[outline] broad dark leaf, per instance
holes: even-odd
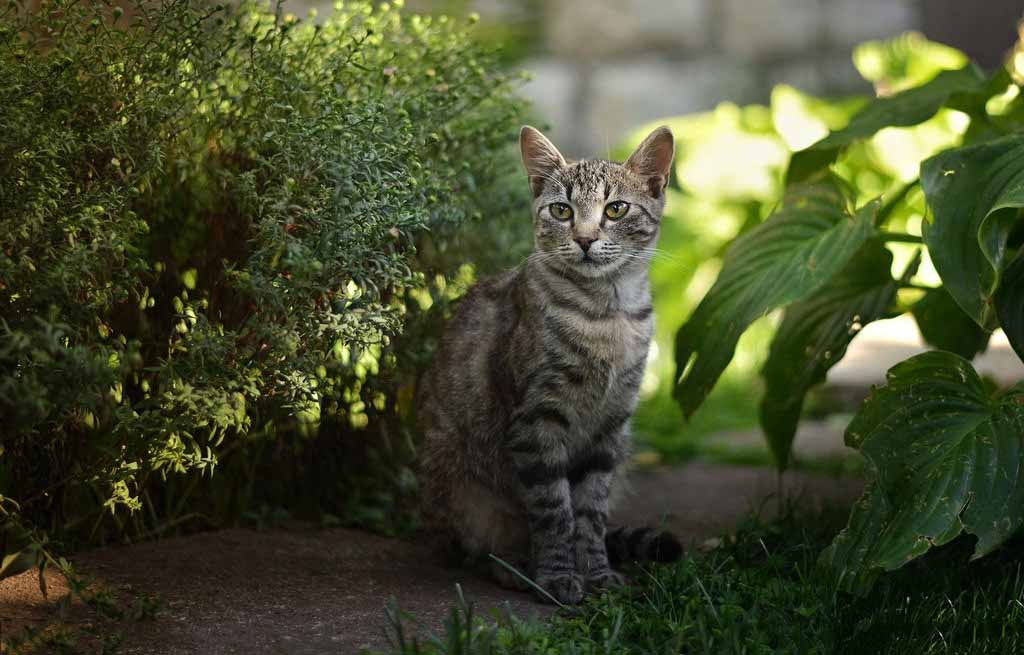
[[[873,232],[873,219],[879,203],[869,203],[852,215],[847,211],[844,197],[832,187],[818,186],[798,190],[788,197],[784,205],[763,223],[736,239],[726,253],[721,271],[714,285],[676,335],[677,384],[675,394],[685,415],[690,416],[706,397],[733,356],[738,339],[751,323],[773,309],[784,306],[817,290],[843,268]]]
[[[949,293],[941,287],[928,290],[922,299],[913,305],[911,311],[917,323],[921,335],[925,342],[937,349],[952,352],[970,360],[986,349],[991,333],[981,328],[971,317],[967,316]]]
[[[804,180],[834,162],[842,148],[859,139],[869,137],[885,127],[906,127],[921,123],[932,117],[943,106],[956,103],[962,95],[978,93],[986,87],[986,80],[982,72],[973,64],[961,69],[941,72],[925,84],[888,97],[877,98],[853,117],[845,128],[833,132],[804,150],[794,153],[787,172],[787,184]]]
[[[863,593],[869,590],[881,571],[873,562],[874,552],[877,537],[891,522],[892,507],[883,493],[878,492],[876,485],[869,482],[859,500],[853,505],[847,525],[820,555],[818,564],[829,571],[836,581],[839,588],[849,592]],[[873,477],[869,463],[865,470],[869,478]]]
[[[1019,385],[1002,395],[992,396],[969,362],[952,353],[932,350],[902,362],[889,370],[886,385],[874,390],[846,431],[846,443],[861,450],[867,462],[868,491],[853,510],[848,526],[822,555],[837,577],[854,586],[870,579],[872,570],[892,570],[965,531],[978,537],[974,558],[987,554],[1020,528],[1024,520],[1024,388]]]
[[[923,162],[921,168],[921,182],[933,219],[923,225],[923,236],[934,264],[947,290],[970,317],[988,331],[997,326],[992,301],[1008,258],[1007,241],[1018,218],[1018,210],[1024,206],[1024,135],[1012,136],[970,147],[947,150]]]
[[[897,284],[891,277],[892,254],[877,240],[866,242],[845,268],[823,287],[812,295],[789,306],[772,343],[768,359],[762,372],[767,387],[760,409],[761,423],[778,467],[784,471],[788,466],[791,447],[806,394],[811,387],[823,381],[828,370],[843,357],[848,345],[864,325],[883,317],[895,299]]]
[[[1024,361],[1024,251],[1021,251],[1016,258],[1005,270],[1001,284],[995,296],[995,307],[999,322],[1010,343],[1020,358]]]

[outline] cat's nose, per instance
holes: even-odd
[[[589,237],[574,237],[574,241],[578,244],[584,253],[588,252],[591,246],[597,239]]]

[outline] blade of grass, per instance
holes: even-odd
[[[570,610],[570,608],[561,602],[541,587],[534,581],[507,562],[492,553],[488,556],[501,566],[526,583],[533,589],[563,610]]]

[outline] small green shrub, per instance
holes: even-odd
[[[676,398],[687,416],[700,406],[732,358],[741,335],[760,317],[784,308],[763,371],[765,390],[760,407],[761,422],[780,469],[785,469],[807,391],[824,380],[865,324],[911,311],[934,350],[893,366],[883,387],[874,390],[847,429],[846,442],[864,455],[869,486],[845,529],[821,558],[847,589],[862,590],[882,570],[891,570],[964,532],[977,536],[976,558],[992,551],[1024,525],[1024,479],[1020,468],[1024,434],[1024,387],[999,390],[978,375],[968,360],[986,347],[991,332],[1001,326],[1017,354],[1024,358],[1024,107],[1019,70],[1002,68],[987,76],[958,52],[909,35],[892,43],[867,44],[859,49],[854,60],[884,95],[856,101],[853,116],[816,131],[825,121],[776,119],[780,131],[790,126],[801,144],[786,161],[779,205],[764,222],[754,222],[728,246],[716,281],[676,335]],[[805,116],[840,117],[851,106],[807,98],[798,108]],[[925,256],[935,270],[921,266]]]
[[[211,6],[197,2],[134,2],[121,9],[102,3],[55,0],[33,11],[14,3],[0,15],[0,500],[4,509],[4,575],[26,563],[17,553],[44,532],[69,544],[118,536],[144,536],[188,520],[236,517],[276,491],[317,504],[316,487],[298,483],[329,477],[323,493],[341,491],[330,507],[346,520],[383,521],[378,514],[351,518],[386,492],[354,484],[380,456],[373,448],[404,449],[396,369],[414,368],[425,346],[392,341],[452,281],[468,240],[488,246],[508,237],[477,230],[453,240],[455,228],[487,217],[488,230],[522,209],[502,191],[521,109],[510,93],[511,78],[494,70],[492,54],[472,40],[464,22],[402,14],[400,4],[346,3],[321,22],[301,21],[277,8]],[[384,462],[397,481],[408,479],[398,463]]]

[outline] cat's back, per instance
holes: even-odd
[[[519,321],[521,312],[522,276],[517,268],[483,280],[472,286],[461,300],[445,328],[439,347],[427,372],[419,386],[418,403],[421,427],[428,428],[443,422],[461,422],[489,412],[481,412],[485,407],[499,412],[502,405],[503,382],[508,362],[508,348],[510,337]],[[449,425],[448,428],[466,429],[465,425]]]

